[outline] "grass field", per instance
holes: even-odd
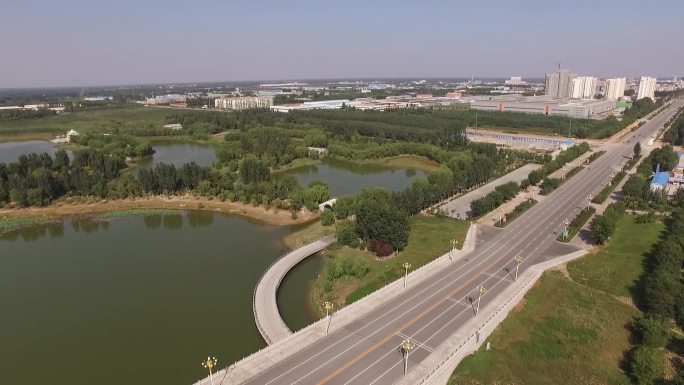
[[[423,157],[414,155],[402,155],[398,156],[384,158],[358,161],[353,161],[356,163],[361,164],[380,165],[390,167],[408,169],[417,169],[429,172],[439,168],[440,164]]]
[[[109,130],[117,128],[123,128],[130,129],[150,127],[160,128],[164,123],[164,118],[175,112],[170,110],[133,106],[125,108],[85,111],[70,113],[64,113],[39,119],[31,119],[12,121],[0,121],[0,136],[10,136],[20,134],[22,139],[26,139],[28,135],[37,135],[43,133],[61,133],[73,129],[79,132],[88,132]],[[27,139],[35,139],[39,137],[31,137]]]
[[[325,263],[329,264],[333,261],[348,258],[365,263],[370,269],[369,273],[361,279],[348,276],[335,280],[333,290],[328,293],[323,290],[324,274],[320,275],[310,290],[312,303],[319,304],[327,300],[334,301],[339,308],[360,298],[372,292],[403,275],[404,269],[400,266],[405,262],[411,263],[413,270],[442,255],[450,249],[450,240],[456,238],[461,246],[470,225],[467,221],[438,217],[417,215],[411,218],[411,229],[407,247],[396,257],[379,258],[370,252],[345,247],[333,247],[324,251]]]
[[[449,385],[464,384],[631,384],[630,380],[622,370],[621,365],[624,355],[631,347],[628,326],[639,311],[618,297],[631,297],[630,291],[641,272],[644,256],[656,242],[664,227],[662,223],[636,224],[633,217],[625,216],[618,222],[614,239],[602,250],[568,264],[569,278],[558,271],[547,272],[521,303],[495,331],[488,340],[492,345],[492,351],[481,350],[461,363],[452,376]]]
[[[613,295],[623,297],[631,297],[633,286],[643,271],[643,264],[644,256],[658,240],[664,226],[661,222],[641,224],[635,223],[633,216],[624,216],[618,221],[614,236],[610,243],[600,252],[588,255],[578,260],[568,264],[568,271],[572,279],[577,282],[582,283]]]
[[[492,348],[489,352],[482,349],[463,360],[450,379],[449,385],[482,384],[573,384],[630,384],[629,378],[619,369],[622,356],[630,348],[628,324],[638,311],[607,294],[570,281],[559,272],[554,270],[543,275],[538,285],[528,292],[523,310],[514,310],[489,338]]]

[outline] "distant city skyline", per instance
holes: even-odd
[[[373,2],[352,0],[342,3],[264,0],[256,3],[205,0],[192,2],[144,0],[140,1],[92,2],[82,0],[38,1],[4,3],[0,17],[0,32],[5,36],[0,63],[0,88],[87,86],[277,80],[423,78],[508,78],[512,76],[539,79],[556,70],[559,62],[573,74],[606,78],[651,76],[664,79],[684,75],[684,53],[672,42],[684,33],[678,17],[684,12],[684,2],[655,5],[630,0],[614,3],[579,0],[560,11],[546,1],[507,2],[502,0],[462,3],[450,1],[407,2],[382,0]],[[582,29],[575,24],[582,19]]]

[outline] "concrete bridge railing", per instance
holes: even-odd
[[[267,268],[259,279],[253,293],[253,312],[257,328],[264,339],[269,345],[279,341],[292,334],[291,330],[285,323],[280,314],[277,303],[277,292],[282,281],[289,271],[300,262],[306,258],[322,250],[338,240],[333,235],[327,236],[286,253],[276,260]]]

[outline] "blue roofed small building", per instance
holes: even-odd
[[[660,171],[660,165],[658,164],[654,175],[651,181],[650,190],[655,192],[658,191],[664,191],[666,188],[670,178],[670,173],[667,171]]]

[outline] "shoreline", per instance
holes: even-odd
[[[319,215],[304,209],[297,212],[297,217],[293,218],[290,210],[280,210],[236,202],[226,201],[186,195],[182,196],[156,196],[115,200],[104,200],[89,198],[78,200],[71,198],[62,199],[44,207],[36,207],[0,209],[0,219],[10,218],[47,217],[54,219],[102,214],[112,212],[136,209],[164,209],[187,210],[203,210],[237,215],[269,225],[278,226],[288,226],[306,223],[315,220]]]

